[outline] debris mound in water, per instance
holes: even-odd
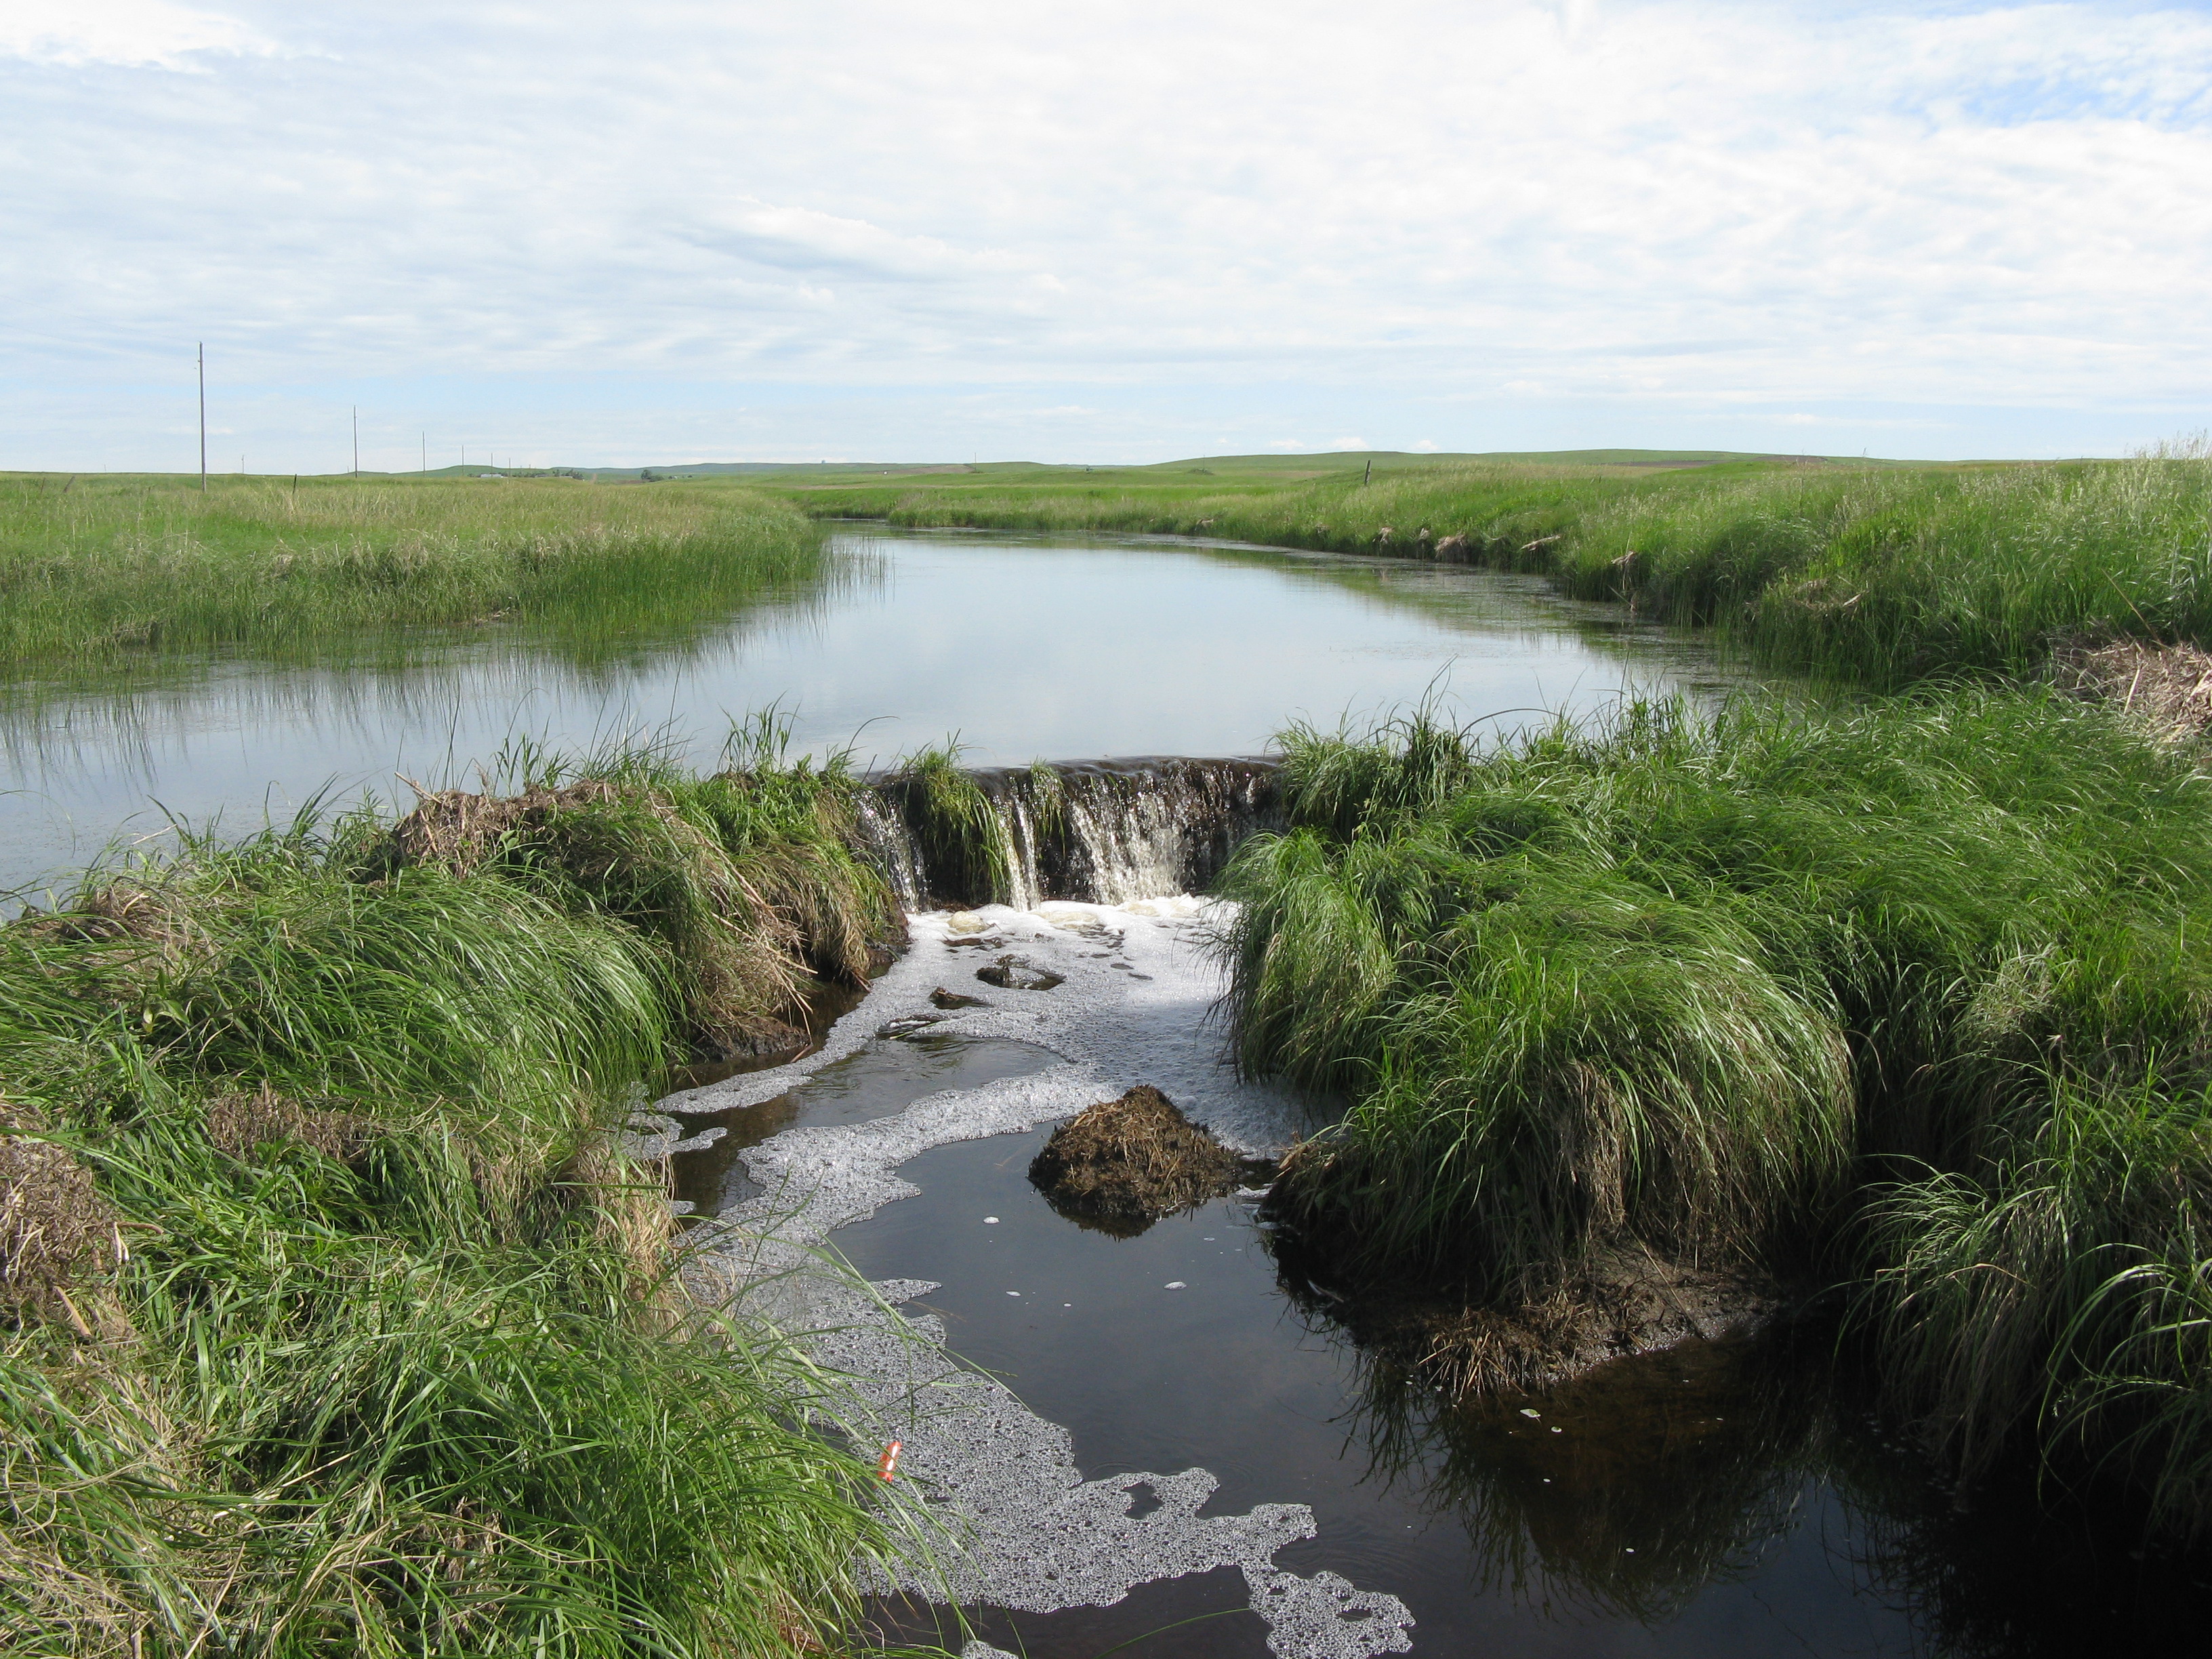
[[[1115,1233],[1134,1234],[1160,1217],[1199,1205],[1236,1187],[1242,1166],[1239,1158],[1201,1127],[1191,1123],[1164,1094],[1151,1085],[1136,1085],[1117,1099],[1093,1105],[1057,1129],[1030,1165],[1030,1179],[1060,1212]]]
[[[1633,1248],[1600,1255],[1547,1291],[1523,1301],[1483,1306],[1436,1287],[1366,1285],[1343,1294],[1317,1283],[1300,1261],[1289,1274],[1366,1349],[1424,1378],[1449,1400],[1551,1389],[1618,1359],[1662,1352],[1687,1341],[1747,1335],[1771,1323],[1783,1312],[1786,1299],[1779,1285],[1754,1273],[1698,1269]]]
[[[1064,982],[1064,976],[1048,969],[1042,969],[1018,955],[1006,954],[1000,957],[995,963],[977,970],[975,977],[984,982],[1006,989],[1034,990],[1051,990]]]

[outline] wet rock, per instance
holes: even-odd
[[[1029,1177],[1060,1213],[1124,1236],[1143,1231],[1152,1221],[1236,1189],[1245,1173],[1246,1162],[1186,1117],[1164,1093],[1150,1085],[1137,1085],[1116,1099],[1093,1105],[1057,1129],[1030,1165]]]
[[[885,1039],[901,1039],[909,1037],[928,1030],[944,1018],[943,1015],[918,1012],[888,1022],[877,1029],[876,1036]]]
[[[931,992],[929,1000],[937,1008],[948,1011],[959,1009],[990,1006],[988,1001],[980,997],[958,994],[940,986]]]
[[[1064,975],[1039,967],[1020,956],[1010,953],[1000,957],[994,963],[977,970],[975,977],[980,981],[1006,989],[1034,990],[1049,990],[1064,982]]]
[[[690,1037],[690,1061],[695,1066],[745,1064],[769,1059],[793,1057],[807,1048],[811,1041],[806,1030],[781,1021],[763,1020],[750,1025],[714,1031],[694,1031]]]

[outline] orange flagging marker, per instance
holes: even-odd
[[[886,1482],[892,1480],[902,1446],[900,1441],[894,1439],[887,1444],[879,1461],[877,1472],[880,1479]]]

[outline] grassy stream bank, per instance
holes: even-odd
[[[0,1645],[23,1654],[791,1654],[823,1651],[855,1603],[853,1574],[902,1523],[867,1460],[840,1450],[841,1391],[774,1330],[690,1304],[672,1285],[665,1178],[619,1159],[609,1141],[637,1086],[708,1039],[738,1040],[791,1014],[810,974],[858,979],[897,920],[880,880],[852,854],[849,778],[779,761],[771,739],[716,778],[686,778],[647,753],[525,767],[505,796],[431,795],[397,822],[368,811],[97,873],[57,909],[0,928]]]
[[[206,494],[180,479],[0,477],[0,666],[20,672],[88,665],[109,672],[173,652],[213,647],[279,658],[338,647],[362,635],[398,629],[526,626],[558,642],[586,647],[732,610],[819,576],[823,567],[823,532],[787,506],[750,492],[596,486],[566,479],[496,482],[216,479]]]
[[[1740,701],[1716,719],[1642,706],[1595,730],[1556,729],[1501,749],[1420,717],[1366,733],[1287,733],[1288,830],[1247,842],[1220,884],[1243,908],[1231,945],[1232,1030],[1244,1069],[1346,1094],[1352,1114],[1291,1161],[1278,1201],[1352,1282],[1438,1279],[1531,1327],[1566,1326],[1644,1263],[1838,1285],[1899,1407],[1953,1467],[1971,1474],[2024,1453],[2134,1490],[2163,1537],[2202,1545],[2212,1517],[2212,800],[2203,775],[2203,643],[2212,639],[2212,464],[2199,444],[2119,462],[1936,468],[1735,465],[1665,472],[1493,467],[1324,477],[1286,489],[922,488],[810,498],[810,510],[877,511],[896,523],[1167,532],[1483,564],[1548,575],[1568,592],[1715,629],[1721,643],[1845,695]],[[1526,1355],[1507,1342],[1457,1358],[1458,1379],[1512,1381]],[[2124,713],[2156,681],[2161,733]],[[2100,692],[2100,708],[2048,687]]]
[[[1194,495],[1187,479],[1147,489],[1063,483],[1023,491],[952,487],[793,493],[809,512],[880,515],[895,524],[1201,535],[1289,547],[1460,562],[1547,574],[1576,597],[1626,602],[1655,619],[1717,628],[1725,641],[1764,662],[1865,687],[1892,688],[1942,672],[2035,675],[2047,669],[2053,645],[2108,636],[2212,639],[2212,465],[2200,444],[2124,461],[1915,467],[1747,462],[1672,471],[1528,466],[1442,467],[1362,477],[1350,471],[1285,487]]]

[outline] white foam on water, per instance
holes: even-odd
[[[920,1191],[896,1171],[932,1147],[1038,1127],[1143,1083],[1162,1089],[1191,1118],[1243,1153],[1272,1156],[1309,1125],[1301,1107],[1281,1091],[1235,1079],[1209,1015],[1222,984],[1203,944],[1213,907],[1184,895],[1108,905],[1054,901],[1030,912],[1000,906],[910,917],[911,949],[831,1030],[822,1050],[789,1065],[733,1078],[665,1100],[639,1151],[672,1144],[670,1109],[691,1115],[760,1103],[863,1047],[887,1025],[1031,1042],[1065,1057],[1042,1072],[921,1097],[895,1115],[860,1124],[793,1127],[738,1154],[762,1193],[701,1227],[690,1272],[701,1294],[727,1296],[744,1287],[749,1304],[805,1339],[818,1358],[851,1376],[882,1437],[903,1441],[902,1471],[927,1490],[947,1534],[875,1587],[1039,1613],[1116,1602],[1137,1585],[1236,1565],[1281,1659],[1357,1659],[1410,1649],[1411,1614],[1401,1601],[1325,1571],[1303,1577],[1275,1567],[1275,1553],[1317,1530],[1307,1505],[1264,1503],[1243,1515],[1200,1516],[1218,1481],[1205,1468],[1083,1480],[1067,1430],[1036,1414],[1006,1387],[957,1361],[935,1317],[896,1311],[934,1285],[892,1280],[867,1291],[810,1265],[830,1232]],[[1052,991],[1007,990],[976,983],[975,972],[1005,954],[1065,977]],[[989,1006],[941,1014],[928,1000],[937,986],[985,997]],[[1140,1487],[1156,1501],[1142,1516],[1130,1514]]]

